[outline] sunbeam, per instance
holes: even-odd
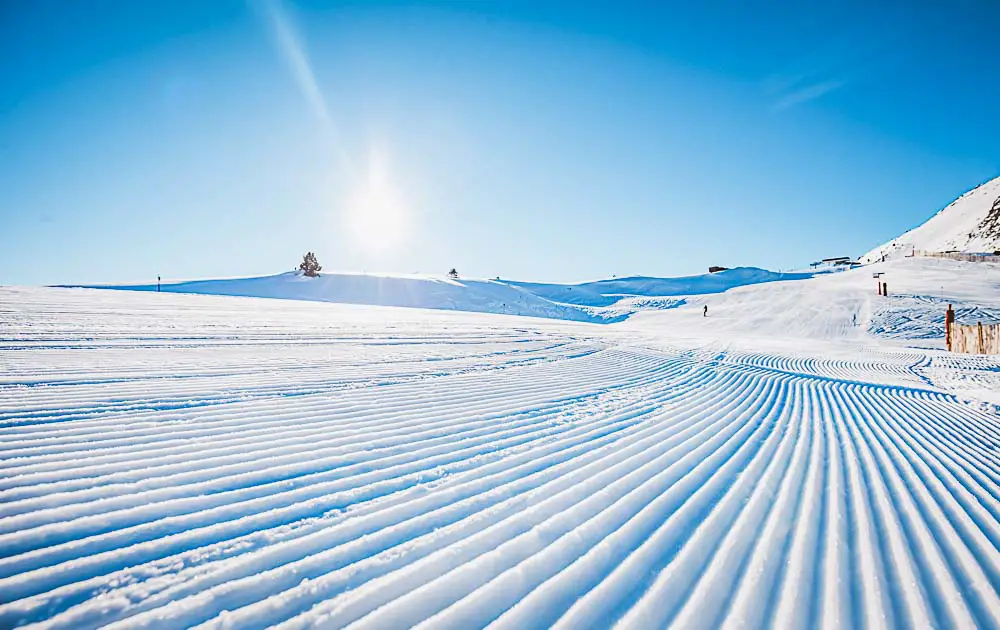
[[[287,66],[298,89],[308,104],[321,128],[322,133],[331,145],[341,166],[347,175],[353,177],[355,173],[354,165],[343,145],[343,140],[339,134],[307,54],[302,38],[296,29],[293,21],[281,0],[254,0],[252,5],[267,25],[274,45]]]

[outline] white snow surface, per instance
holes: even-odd
[[[1000,628],[1000,358],[946,353],[940,348],[944,306],[951,302],[965,321],[1000,315],[1000,269],[992,265],[909,258],[855,271],[680,296],[672,309],[640,308],[626,321],[609,325],[503,315],[220,296],[79,289],[0,287],[0,627],[85,628],[477,628],[764,628]],[[891,297],[876,296],[871,269],[884,271]]]
[[[862,262],[874,262],[909,255],[915,250],[938,252],[954,251],[972,253],[991,253],[1000,249],[1000,176],[979,186],[964,194],[921,225],[874,249],[861,258]]]
[[[460,278],[414,274],[400,275],[353,273],[323,273],[317,277],[307,277],[295,271],[272,276],[163,283],[160,290],[170,292],[291,299],[357,304],[484,312],[603,323],[621,321],[638,310],[674,308],[683,302],[677,299],[651,299],[693,294],[718,293],[734,287],[783,280],[809,278],[811,273],[780,273],[757,268],[737,268],[718,273],[675,278],[630,277],[571,285]],[[89,287],[147,291],[156,291],[156,284],[139,285],[100,285]]]

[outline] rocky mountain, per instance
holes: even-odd
[[[991,253],[1000,249],[1000,176],[964,194],[921,225],[874,249],[861,258],[862,262],[875,262],[884,258],[889,259],[910,254],[914,249],[937,252],[955,251],[973,253]]]

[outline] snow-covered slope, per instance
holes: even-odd
[[[607,326],[549,319],[296,301],[76,289],[0,289],[0,627],[84,628],[514,628],[1000,628],[1000,418],[990,405],[970,404],[966,392],[1000,392],[1000,360],[907,346],[912,342],[872,325],[883,312],[933,329],[926,315],[943,311],[935,300],[997,306],[1000,268],[912,258],[878,266],[890,283],[890,298],[877,296],[868,270],[685,296],[686,303]]]
[[[771,283],[738,287],[722,293],[685,297],[685,303],[667,312],[643,311],[630,318],[628,325],[667,329],[675,336],[711,337],[715,336],[736,340],[799,342],[803,340],[866,340],[872,337],[943,347],[944,317],[948,303],[954,304],[959,322],[1000,321],[1000,265],[920,257],[904,258],[837,273],[823,274],[799,281]],[[878,296],[873,273],[880,273],[889,290],[889,297]],[[707,304],[709,317],[703,317],[703,308]]]
[[[780,273],[752,267],[742,267],[716,273],[672,278],[633,277],[610,279],[574,285],[521,282],[509,281],[508,283],[550,300],[562,303],[599,307],[609,306],[626,297],[671,297],[719,293],[736,287],[785,280],[798,280],[812,277],[812,273]]]
[[[404,275],[325,273],[313,279],[295,272],[263,277],[194,281],[162,284],[161,290],[165,292],[275,298],[386,306],[394,306],[518,315],[603,323],[620,321],[638,310],[673,308],[684,301],[677,299],[658,300],[646,298],[670,297],[716,293],[735,287],[768,282],[809,278],[810,273],[778,273],[756,268],[738,268],[719,273],[675,278],[632,277],[573,285],[547,284],[494,280],[460,279],[422,275]],[[157,285],[104,285],[97,288],[155,291]]]
[[[862,262],[874,262],[910,254],[914,249],[938,252],[953,250],[962,252],[985,253],[1000,250],[1000,176],[966,193],[936,214],[923,224],[874,249],[862,257]]]
[[[355,304],[498,313],[581,321],[606,321],[602,316],[540,297],[509,284],[490,280],[472,280],[422,275],[399,275],[336,273],[324,273],[318,277],[310,278],[296,272],[288,272],[279,275],[247,278],[193,281],[163,284],[160,289],[164,292],[274,298]],[[119,285],[106,288],[148,291],[156,291],[156,285]]]

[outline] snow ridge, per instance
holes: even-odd
[[[678,299],[652,300],[644,298],[673,298],[686,295],[719,293],[736,287],[769,282],[810,278],[812,273],[778,273],[756,268],[737,268],[718,273],[675,278],[632,277],[572,285],[441,277],[424,275],[399,275],[344,273],[324,273],[313,279],[292,271],[274,276],[167,283],[160,286],[163,292],[275,298],[356,304],[483,312],[601,323],[618,322],[641,310],[673,308],[684,302]],[[157,285],[92,285],[88,287],[141,291],[156,291]]]

